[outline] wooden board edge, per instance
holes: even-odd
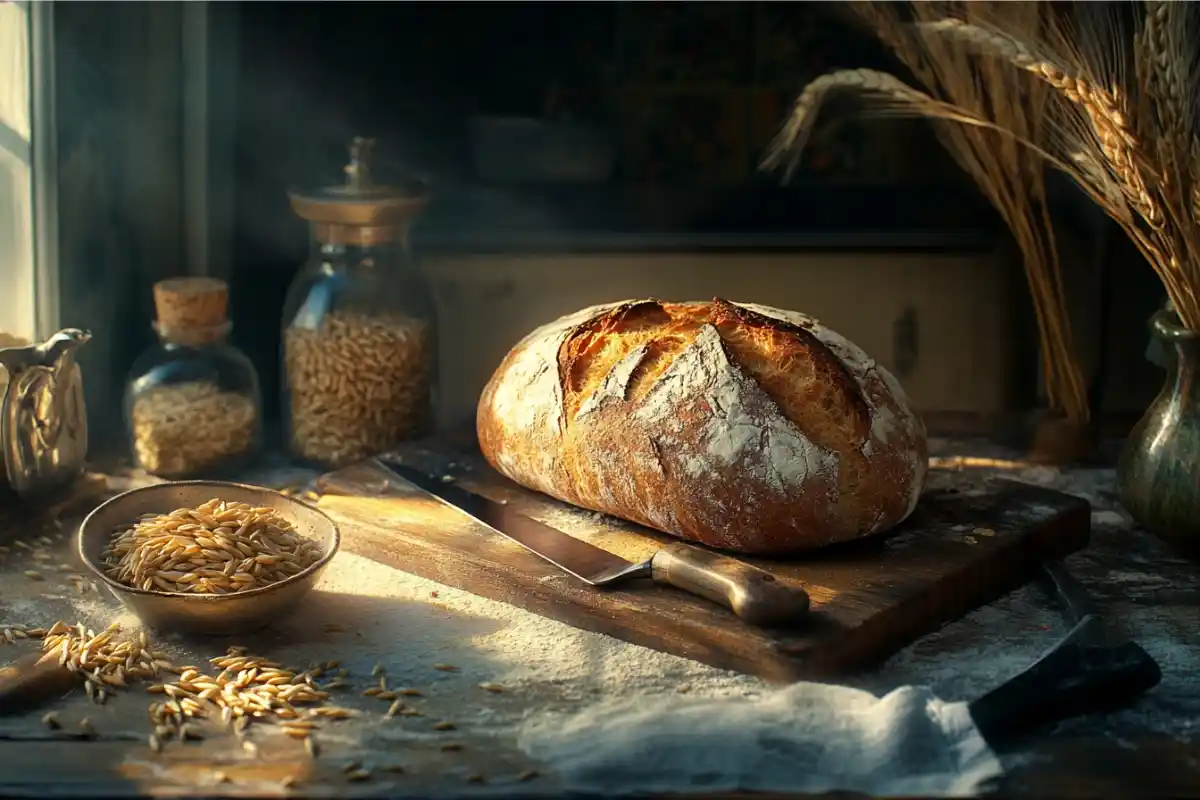
[[[1034,546],[1030,548],[1020,541],[994,552],[992,561],[977,561],[964,566],[960,592],[947,602],[932,594],[917,597],[894,607],[889,613],[875,615],[867,625],[878,630],[874,635],[845,640],[848,644],[865,643],[862,647],[840,649],[827,647],[822,649],[821,658],[812,660],[811,675],[826,678],[879,666],[896,653],[937,629],[1003,597],[1028,583],[1044,562],[1061,559],[1086,547],[1090,540],[1091,520],[1091,504],[1081,498],[1072,498],[1078,500],[1035,526],[1030,535]],[[1017,563],[1004,571],[995,567],[1004,561]]]
[[[569,587],[565,598],[562,583],[552,589],[536,580],[531,583],[506,585],[493,569],[468,561],[452,574],[442,569],[437,558],[424,558],[410,551],[398,555],[374,534],[343,539],[343,549],[390,567],[574,627],[716,667],[755,675],[769,682],[783,684],[801,680],[827,679],[872,667],[941,626],[998,599],[1028,582],[1043,561],[1061,558],[1087,545],[1090,535],[1090,504],[1083,499],[1020,481],[1006,481],[1054,495],[1055,502],[1066,507],[1038,523],[1031,533],[995,554],[1018,563],[1004,572],[996,570],[996,559],[966,564],[962,589],[949,603],[937,595],[921,596],[898,605],[890,613],[876,616],[869,624],[880,629],[873,637],[848,638],[840,649],[833,640],[821,646],[817,659],[788,648],[787,644],[761,637],[747,641],[755,644],[738,655],[720,647],[701,622],[689,624],[685,612],[671,617],[676,629],[682,624],[689,637],[669,637],[658,628],[642,629],[621,624],[612,616],[611,591],[601,594],[587,586]]]

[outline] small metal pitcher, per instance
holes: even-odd
[[[0,496],[6,493],[24,497],[66,484],[81,474],[85,465],[88,437],[81,371],[75,360],[75,351],[90,340],[91,333],[70,328],[62,330],[43,343],[12,347],[0,347],[0,450],[3,454],[0,471]]]

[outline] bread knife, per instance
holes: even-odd
[[[1152,656],[1141,647],[1108,625],[1086,591],[1059,561],[1042,564],[1039,581],[1056,600],[1071,628],[1067,635],[1027,669],[969,704],[971,716],[984,738],[995,748],[1000,749],[1039,727],[1077,716],[1125,707],[1161,681],[1161,669]]]
[[[739,560],[700,547],[679,543],[664,546],[642,563],[633,563],[610,552],[537,521],[503,504],[432,477],[405,465],[382,459],[375,459],[379,466],[589,585],[604,589],[637,579],[650,578],[654,583],[670,586],[723,605],[748,624],[764,627],[782,627],[794,624],[807,617],[811,601],[803,588],[784,583],[768,572]]]

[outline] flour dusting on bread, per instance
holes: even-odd
[[[579,324],[611,308],[615,304],[604,304],[583,309],[536,329],[514,347],[504,380],[497,384],[491,399],[491,411],[502,424],[527,435],[558,443],[564,425],[562,394],[557,365],[557,355],[562,343]],[[509,471],[524,476],[516,481],[553,495],[550,486],[559,471],[556,449],[542,448],[525,454],[506,449],[497,455],[504,465],[502,472],[512,477]]]
[[[865,390],[872,376],[880,380],[894,403],[902,413],[898,415],[889,405],[875,403],[870,392],[864,391],[864,395],[871,407],[871,436],[864,445],[863,453],[869,457],[881,445],[886,445],[899,429],[909,438],[924,440],[926,436],[924,425],[919,416],[912,412],[906,392],[892,373],[851,342],[836,332],[822,325],[814,318],[800,313],[754,304],[737,304],[763,315],[776,318],[808,329],[824,343],[846,366]],[[915,508],[927,474],[927,459],[914,448],[910,462],[910,501],[904,516],[908,517]]]
[[[902,420],[888,408],[875,405],[866,388],[873,374],[882,380],[895,403],[906,412],[910,411],[906,394],[893,375],[858,347],[837,333],[822,325],[815,318],[796,312],[782,310],[755,304],[736,304],[760,314],[782,320],[806,329],[822,341],[849,370],[856,380],[872,410],[872,433],[870,441],[886,441],[897,424],[920,424],[919,418],[909,412]]]
[[[639,345],[620,361],[606,377],[600,388],[584,401],[577,412],[573,421],[579,421],[590,412],[599,409],[607,402],[624,400],[631,379],[635,370],[647,355],[647,345]]]
[[[836,455],[823,450],[810,442],[783,417],[760,389],[736,366],[730,362],[717,329],[705,324],[692,343],[673,363],[646,397],[641,407],[632,414],[633,420],[661,426],[660,442],[683,431],[685,423],[674,411],[693,397],[702,398],[710,411],[699,422],[701,448],[684,456],[688,475],[708,481],[717,479],[721,470],[734,466],[781,493],[802,491],[809,476],[818,474],[835,479],[838,463]],[[688,427],[698,425],[694,417],[686,421]]]

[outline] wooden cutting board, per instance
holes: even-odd
[[[586,629],[687,658],[781,682],[828,677],[877,664],[911,642],[1028,581],[1041,559],[1060,558],[1087,545],[1090,529],[1090,504],[1085,500],[1035,486],[956,471],[934,470],[916,513],[890,535],[830,549],[795,560],[749,559],[782,579],[800,582],[812,597],[814,613],[802,628],[774,632],[746,625],[724,609],[674,589],[645,584],[604,591],[584,584],[510,542],[413,489],[367,462],[326,475],[320,480],[320,507],[340,525],[343,549],[416,575]],[[521,488],[496,473],[479,457],[457,457],[417,449],[402,453],[405,462],[434,475],[450,475],[464,487],[512,506],[545,523],[635,561],[646,558],[671,537],[606,516],[583,511]]]

